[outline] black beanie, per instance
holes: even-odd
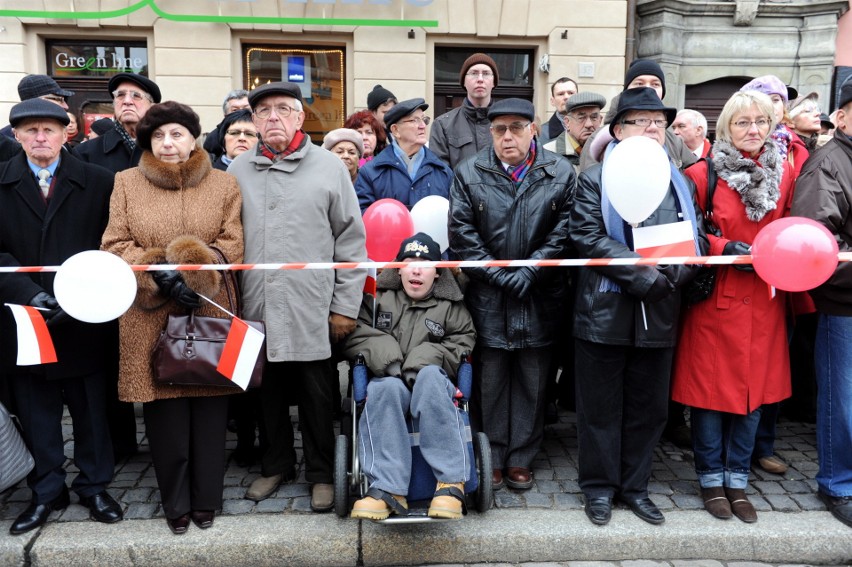
[[[636,77],[644,75],[652,75],[658,77],[662,84],[663,95],[659,98],[664,98],[666,91],[666,86],[665,75],[662,69],[658,63],[652,60],[646,59],[637,59],[632,62],[625,75],[624,88],[627,89],[630,84]]]
[[[397,100],[396,99],[395,95],[390,91],[384,88],[380,85],[375,85],[371,92],[367,95],[367,106],[369,110],[373,111],[377,110],[380,105],[391,99]]]

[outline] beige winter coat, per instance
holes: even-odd
[[[110,219],[102,241],[102,249],[118,255],[131,264],[209,264],[218,262],[210,246],[218,248],[230,263],[243,262],[243,231],[240,217],[241,201],[239,186],[233,176],[213,168],[206,152],[197,148],[183,164],[171,164],[160,161],[147,151],[143,154],[138,167],[117,173],[110,206]],[[119,399],[129,402],[141,402],[180,397],[230,394],[234,391],[213,388],[154,385],[150,362],[152,349],[171,312],[181,314],[187,311],[172,300],[161,295],[149,272],[136,272],[138,291],[134,304],[120,320],[120,354]],[[213,271],[183,271],[182,275],[189,288],[227,307],[227,300],[220,273]],[[195,312],[199,315],[228,318],[219,308],[204,302],[203,307]]]

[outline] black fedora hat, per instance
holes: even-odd
[[[610,134],[614,137],[614,126],[619,124],[624,115],[630,111],[648,110],[649,111],[660,111],[664,113],[668,122],[672,123],[675,119],[678,111],[674,108],[666,107],[657,94],[656,90],[646,87],[627,89],[620,94],[619,98],[617,111],[615,116],[609,125]]]

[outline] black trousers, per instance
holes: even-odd
[[[269,446],[262,459],[262,476],[269,476],[280,474],[289,477],[297,463],[294,441],[294,432],[289,413],[291,403],[297,403],[305,462],[305,479],[311,483],[333,483],[334,444],[333,415],[333,393],[329,373],[330,359],[317,361],[289,362],[270,362],[265,368],[261,389],[263,417],[269,442]]]
[[[148,440],[164,512],[167,518],[173,519],[195,510],[216,510],[222,507],[225,463],[225,444],[228,400],[230,396],[211,396],[207,397],[190,397],[159,400],[143,403],[143,412]]]
[[[647,486],[650,479],[653,453],[666,424],[673,348],[642,348],[608,345],[575,339],[575,372],[577,384],[577,409],[579,464],[579,486],[587,497],[616,496],[633,499],[647,496]]]
[[[74,462],[79,472],[72,482],[72,489],[83,498],[102,492],[113,478],[114,460],[106,417],[105,403],[106,373],[101,372],[79,377],[54,380],[48,380],[43,376],[33,373],[9,375],[25,442],[34,457],[35,467],[27,478],[34,503],[43,504],[55,499],[63,490],[66,474],[63,467],[65,460],[62,424],[63,404],[67,404],[73,425],[74,449]]]

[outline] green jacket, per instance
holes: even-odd
[[[440,276],[435,280],[432,296],[420,301],[414,301],[405,294],[397,269],[385,269],[377,279],[378,294],[374,328],[373,297],[365,294],[355,331],[347,337],[344,353],[350,360],[360,353],[364,356],[368,367],[375,376],[385,376],[388,365],[395,362],[400,363],[402,373],[409,370],[418,371],[429,365],[436,365],[444,369],[450,378],[455,378],[462,354],[471,352],[475,344],[476,334],[470,314],[464,304],[462,291],[451,272],[445,269],[439,269]]]

